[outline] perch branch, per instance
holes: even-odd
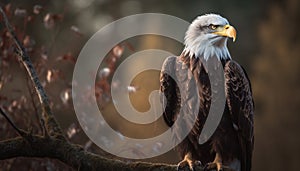
[[[10,24],[6,15],[2,8],[3,7],[0,7],[0,11],[2,15],[5,25],[13,40],[17,48],[16,50],[18,55],[20,58],[20,60],[26,69],[27,72],[34,86],[43,110],[42,118],[43,118],[47,127],[47,131],[51,134],[55,134],[60,137],[63,138],[63,136],[62,131],[53,114],[51,110],[48,97],[40,81],[31,61],[29,56],[26,51],[26,50],[17,37],[14,31],[14,30]]]
[[[30,143],[21,138],[10,139],[0,142],[0,160],[11,158],[20,157],[29,157],[50,158],[57,159],[63,162],[76,169],[84,171],[86,170],[90,171],[95,170],[106,170],[108,171],[113,170],[140,171],[176,171],[176,165],[161,164],[157,163],[136,162],[126,163],[122,161],[109,159],[91,153],[86,151],[82,147],[72,144],[71,144],[64,140],[58,139],[54,137],[50,137],[47,139],[43,137],[34,135],[31,139]],[[203,171],[203,168],[198,168],[194,171]]]

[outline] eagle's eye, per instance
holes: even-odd
[[[218,29],[217,28],[217,26],[212,24],[208,26],[210,27],[209,28],[212,30]]]

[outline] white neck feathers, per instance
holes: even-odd
[[[186,36],[185,45],[186,45],[183,52],[185,56],[186,55],[194,56],[197,58],[201,57],[207,60],[211,57],[216,57],[219,59],[217,60],[226,59],[231,59],[231,57],[229,51],[227,47],[227,38],[223,38],[223,37],[216,38],[204,40],[199,38],[200,39],[193,39]],[[219,40],[222,39],[224,40]]]

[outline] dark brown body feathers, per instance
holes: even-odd
[[[225,165],[230,163],[233,159],[238,159],[241,164],[241,171],[251,171],[251,162],[254,138],[253,133],[253,114],[254,106],[253,102],[250,82],[243,68],[233,60],[225,60],[212,64],[217,67],[222,67],[224,70],[224,75],[220,76],[220,80],[219,84],[225,85],[221,92],[225,90],[226,102],[222,118],[216,130],[207,142],[201,145],[197,142],[209,112],[211,103],[211,87],[207,69],[199,58],[192,57],[188,56],[170,57],[165,61],[161,74],[161,92],[165,95],[166,99],[162,100],[165,106],[163,115],[165,121],[170,128],[174,123],[183,104],[186,105],[184,113],[184,119],[189,120],[189,114],[198,110],[198,115],[196,121],[187,137],[178,145],[177,149],[182,159],[186,153],[191,153],[194,160],[199,160],[204,164],[208,163],[213,161],[216,153],[221,154],[223,162]],[[195,109],[195,91],[193,86],[197,86],[199,98],[199,109]],[[196,82],[192,83],[191,81],[192,76]],[[173,78],[168,73],[174,73]],[[176,132],[174,138],[176,138]]]

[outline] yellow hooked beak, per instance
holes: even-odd
[[[228,37],[233,39],[233,43],[236,39],[236,31],[234,27],[229,25],[224,25],[226,26],[221,27],[214,32],[214,34],[216,34],[222,36]]]

